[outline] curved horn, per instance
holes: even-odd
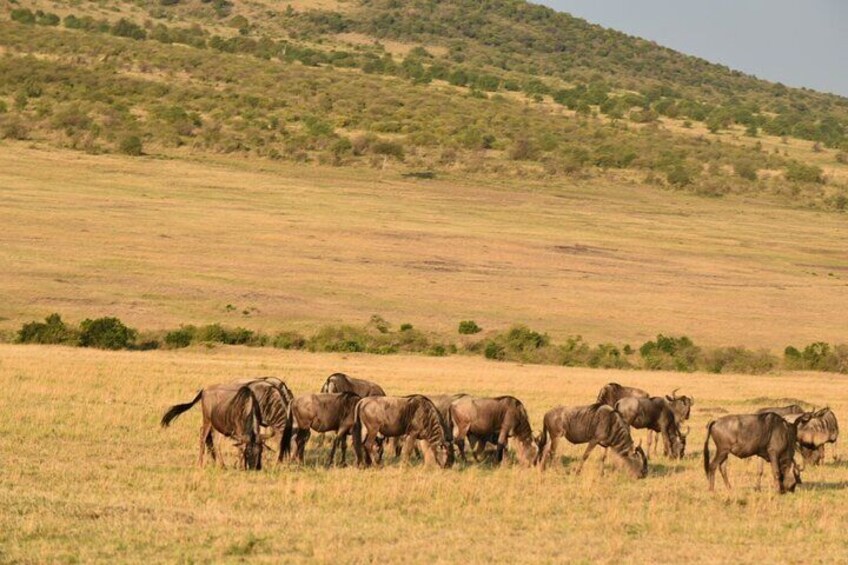
[[[258,442],[263,442],[268,440],[272,438],[276,435],[276,431],[275,429],[271,429],[271,433],[259,434]]]
[[[673,399],[677,399],[677,395],[676,394],[679,389],[679,388],[680,387],[676,388],[672,391],[671,395]]]
[[[681,429],[680,435],[685,438],[689,435],[690,431],[690,426],[687,425],[685,434],[684,434]]]

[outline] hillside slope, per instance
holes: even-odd
[[[797,205],[843,210],[848,206],[845,142],[846,99],[773,85],[541,7],[516,1],[478,2],[256,2],[233,5],[225,0],[79,4],[31,0],[5,6],[10,20],[0,21],[0,72],[9,79],[0,84],[0,138],[43,140],[93,153],[105,152],[183,154],[189,152],[242,153],[266,158],[435,172],[479,173],[523,177],[592,177],[607,169],[626,169],[642,182],[714,196],[732,193],[770,194]]]

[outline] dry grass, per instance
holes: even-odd
[[[8,331],[55,311],[75,322],[86,316],[115,315],[146,330],[217,321],[268,330],[287,328],[310,329],[327,322],[363,322],[376,312],[395,323],[410,322],[422,328],[454,332],[459,319],[474,319],[487,330],[522,322],[560,338],[577,332],[592,340],[640,343],[660,332],[689,334],[699,343],[762,346],[778,351],[788,344],[819,340],[844,341],[845,288],[848,283],[848,231],[841,215],[787,209],[735,198],[712,200],[657,190],[613,177],[588,182],[563,180],[544,182],[447,177],[433,181],[404,180],[395,168],[380,172],[300,166],[246,160],[136,159],[35,148],[6,142],[0,152],[0,224],[0,328]],[[240,312],[250,306],[259,310],[246,318]]]
[[[238,348],[198,349],[180,352],[112,353],[56,347],[0,346],[1,479],[0,491],[0,562],[185,561],[337,561],[611,562],[647,560],[647,552],[657,552],[663,562],[835,562],[848,554],[844,525],[848,517],[848,467],[842,462],[807,471],[803,488],[789,496],[754,491],[756,464],[732,459],[728,468],[736,490],[707,493],[700,456],[706,421],[724,411],[748,412],[766,403],[798,398],[833,406],[839,416],[846,414],[845,378],[811,373],[763,377],[630,373],[489,363],[477,359],[319,355]],[[279,375],[298,393],[317,390],[326,375],[337,369],[377,380],[391,393],[459,391],[481,394],[511,393],[525,400],[536,431],[544,411],[557,403],[590,403],[602,384],[614,379],[661,392],[680,385],[695,398],[689,456],[679,464],[660,458],[652,460],[649,478],[637,482],[616,471],[600,477],[596,453],[581,477],[567,472],[582,448],[566,446],[566,467],[557,467],[545,474],[522,468],[461,467],[446,471],[418,466],[368,471],[345,469],[325,471],[313,465],[318,453],[310,449],[307,468],[273,467],[258,473],[195,467],[199,413],[190,411],[165,432],[156,426],[166,406],[187,400],[203,384],[249,375]]]

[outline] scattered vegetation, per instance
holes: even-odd
[[[848,344],[832,345],[822,342],[813,343],[800,350],[790,346],[785,349],[783,361],[765,349],[753,351],[740,346],[705,348],[697,347],[689,337],[659,335],[635,350],[629,345],[619,346],[608,342],[592,346],[579,335],[570,337],[563,343],[554,343],[549,336],[520,324],[502,332],[491,332],[477,340],[456,343],[438,334],[422,332],[406,322],[394,331],[390,323],[376,314],[364,325],[325,325],[308,337],[296,331],[282,331],[272,336],[241,327],[232,328],[217,324],[199,326],[185,325],[138,342],[139,332],[113,317],[84,320],[77,329],[69,326],[54,312],[42,322],[35,321],[24,324],[15,337],[16,343],[56,344],[107,349],[155,349],[161,347],[176,349],[197,345],[213,346],[217,344],[304,350],[315,352],[343,352],[380,354],[415,353],[433,356],[460,354],[481,355],[489,360],[597,368],[633,369],[693,372],[764,374],[778,369],[807,370],[848,373]],[[483,331],[472,321],[462,321],[460,335],[476,335]]]
[[[0,136],[9,139],[37,139],[92,153],[113,152],[135,156],[180,148],[346,166],[397,167],[427,171],[429,176],[446,169],[502,175],[592,175],[608,169],[644,170],[659,185],[716,197],[735,191],[767,193],[805,206],[844,211],[844,186],[825,177],[820,168],[763,151],[761,146],[725,142],[720,135],[737,126],[751,136],[763,133],[811,140],[823,148],[845,152],[848,103],[844,98],[770,84],[519,0],[497,0],[482,8],[469,0],[453,3],[414,0],[407,9],[392,0],[356,3],[342,13],[318,9],[258,12],[246,7],[231,15],[232,4],[223,0],[192,6],[173,0],[148,6],[148,20],[114,0],[115,21],[78,3],[65,18],[24,8],[10,11],[10,20],[0,21],[1,74],[8,79],[0,85]],[[717,135],[708,138],[677,134],[656,125],[664,119],[700,122]],[[415,47],[402,55],[390,53],[378,40],[385,38],[440,48]],[[341,33],[356,33],[376,39],[373,44],[349,44],[336,37]],[[754,182],[737,186],[727,173]],[[783,175],[758,175],[763,170],[784,171]],[[834,190],[822,191],[819,184],[834,184]],[[278,88],[283,73],[287,88]],[[454,88],[432,88],[435,82]]]

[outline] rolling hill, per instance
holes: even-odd
[[[538,6],[515,0],[442,2],[418,1],[204,2],[183,0],[82,3],[36,1],[5,4],[8,18],[0,22],[0,71],[7,79],[0,86],[0,136],[9,139],[34,139],[93,153],[114,152],[129,154],[237,153],[265,158],[348,166],[522,177],[590,177],[610,168],[630,171],[639,182],[711,196],[738,193],[768,195],[796,205],[838,210],[848,207],[845,124],[848,120],[848,99],[770,83]]]

